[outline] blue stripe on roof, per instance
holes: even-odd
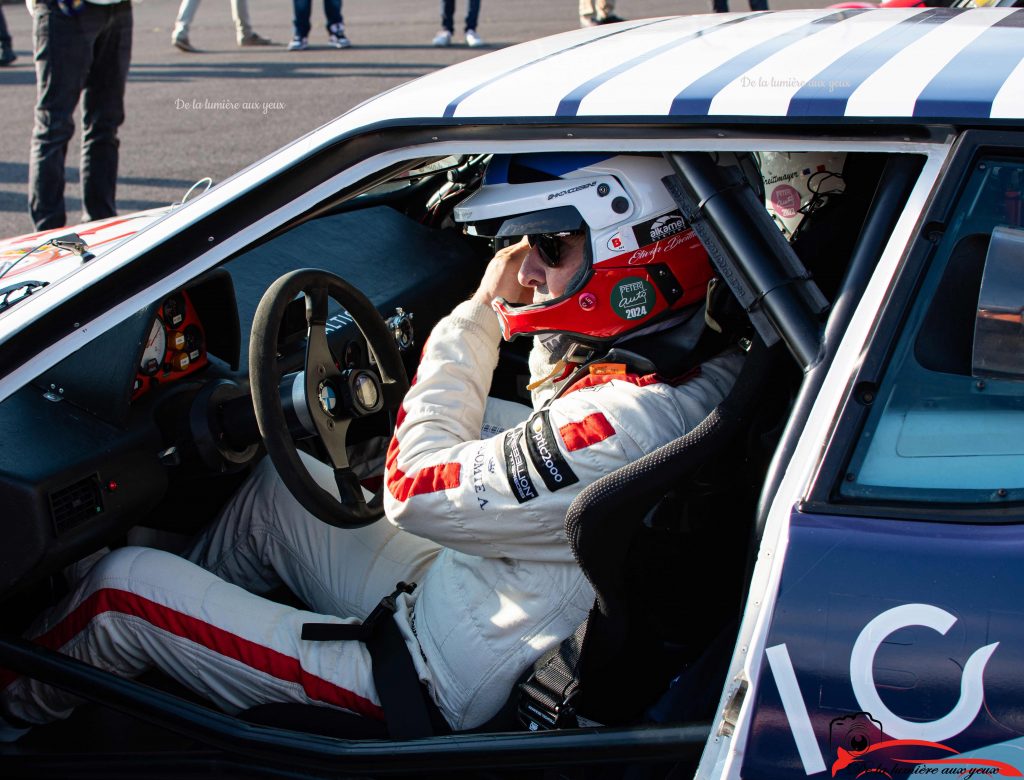
[[[464,92],[450,102],[444,111],[443,115],[446,119],[453,117],[460,103],[476,92],[497,81],[519,71],[551,58],[576,49],[593,44],[601,40],[654,24],[664,23],[673,19],[659,19],[638,24],[593,38],[565,49],[560,50],[523,64],[511,70],[497,75],[478,84]]]
[[[1024,57],[1024,51],[1019,47],[1020,36],[1009,31],[1024,28],[1024,10],[1017,10],[990,27],[956,55],[950,61],[929,83],[917,98],[913,117],[989,117],[994,99],[1008,77]]]
[[[818,19],[781,35],[776,36],[737,55],[683,89],[673,100],[669,113],[673,115],[707,115],[714,97],[728,84],[755,65],[799,40],[814,34],[837,22],[843,21],[871,9],[845,9]]]
[[[560,102],[555,112],[555,116],[576,116],[583,99],[594,90],[609,80],[649,60],[699,37],[703,37],[734,24],[756,17],[757,13],[745,16],[731,19],[697,31],[663,45],[609,69],[587,80],[568,93]]]
[[[929,32],[936,25],[941,24],[957,16],[960,12],[944,8],[932,8],[899,23],[844,55],[817,74],[793,95],[787,112],[787,116],[844,116],[850,95],[868,78],[900,51]],[[824,90],[820,84],[827,85]]]

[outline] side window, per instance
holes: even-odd
[[[1011,356],[1018,378],[992,378],[991,372],[981,372],[975,333],[981,287],[987,257],[1014,255],[1024,269],[1021,190],[1024,185],[1024,161],[990,158],[975,165],[955,209],[955,213],[926,271],[838,491],[841,497],[860,501],[982,503],[1024,500],[1024,352]],[[1016,310],[1000,314],[1012,331],[1020,332],[1024,293],[1016,299]],[[1024,291],[1024,271],[1014,280],[1013,289]],[[992,289],[986,271],[986,290]]]

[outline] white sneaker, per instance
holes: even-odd
[[[288,45],[287,49],[291,51],[306,50],[308,47],[308,38],[304,37],[295,36]]]
[[[351,43],[345,34],[343,25],[339,24],[335,24],[330,28],[329,43],[334,48],[342,49],[351,47]]]
[[[452,33],[447,30],[440,30],[434,37],[432,42],[434,47],[447,47],[451,45],[452,39]]]
[[[477,34],[475,30],[466,30],[465,37],[466,42],[469,47],[476,48],[485,46],[484,40]]]

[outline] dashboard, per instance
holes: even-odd
[[[136,524],[190,535],[215,516],[261,453],[248,387],[248,352],[243,334],[249,334],[259,300],[273,281],[291,269],[315,266],[334,272],[368,296],[386,318],[400,307],[415,315],[415,339],[419,343],[436,321],[470,293],[490,252],[453,231],[431,229],[387,207],[376,206],[317,218],[254,247],[148,305],[94,339],[0,403],[0,427],[9,446],[0,447],[0,502],[5,543],[0,549],[0,595],[8,597],[102,545],[122,543],[125,530]],[[357,327],[340,307],[328,311],[327,336],[338,362],[350,367],[368,367],[372,361]],[[282,372],[301,371],[304,353],[305,307],[298,299],[283,322],[278,359]],[[370,417],[350,429],[353,443],[377,434],[387,421]],[[410,331],[404,335],[407,374],[414,374],[419,351]]]

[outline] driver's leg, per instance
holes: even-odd
[[[419,582],[440,548],[434,543],[399,530],[384,519],[360,529],[337,529],[315,518],[295,500],[280,479],[267,458],[234,497],[215,523],[203,533],[184,556],[220,577],[254,592],[265,593],[283,582],[311,608],[321,613],[364,618],[380,599],[391,592],[399,580]],[[329,468],[313,459],[304,458],[309,471],[325,489],[336,491]]]
[[[300,639],[301,625],[306,622],[350,622],[284,606],[252,594],[168,552],[130,546],[114,551],[98,562],[67,599],[41,617],[27,635],[39,644],[125,677],[132,677],[153,666],[232,713],[266,702],[293,702],[340,707],[373,718],[381,719],[368,652],[362,643],[353,641],[313,642]],[[81,699],[63,690],[0,669],[0,711],[32,724],[66,717]]]

